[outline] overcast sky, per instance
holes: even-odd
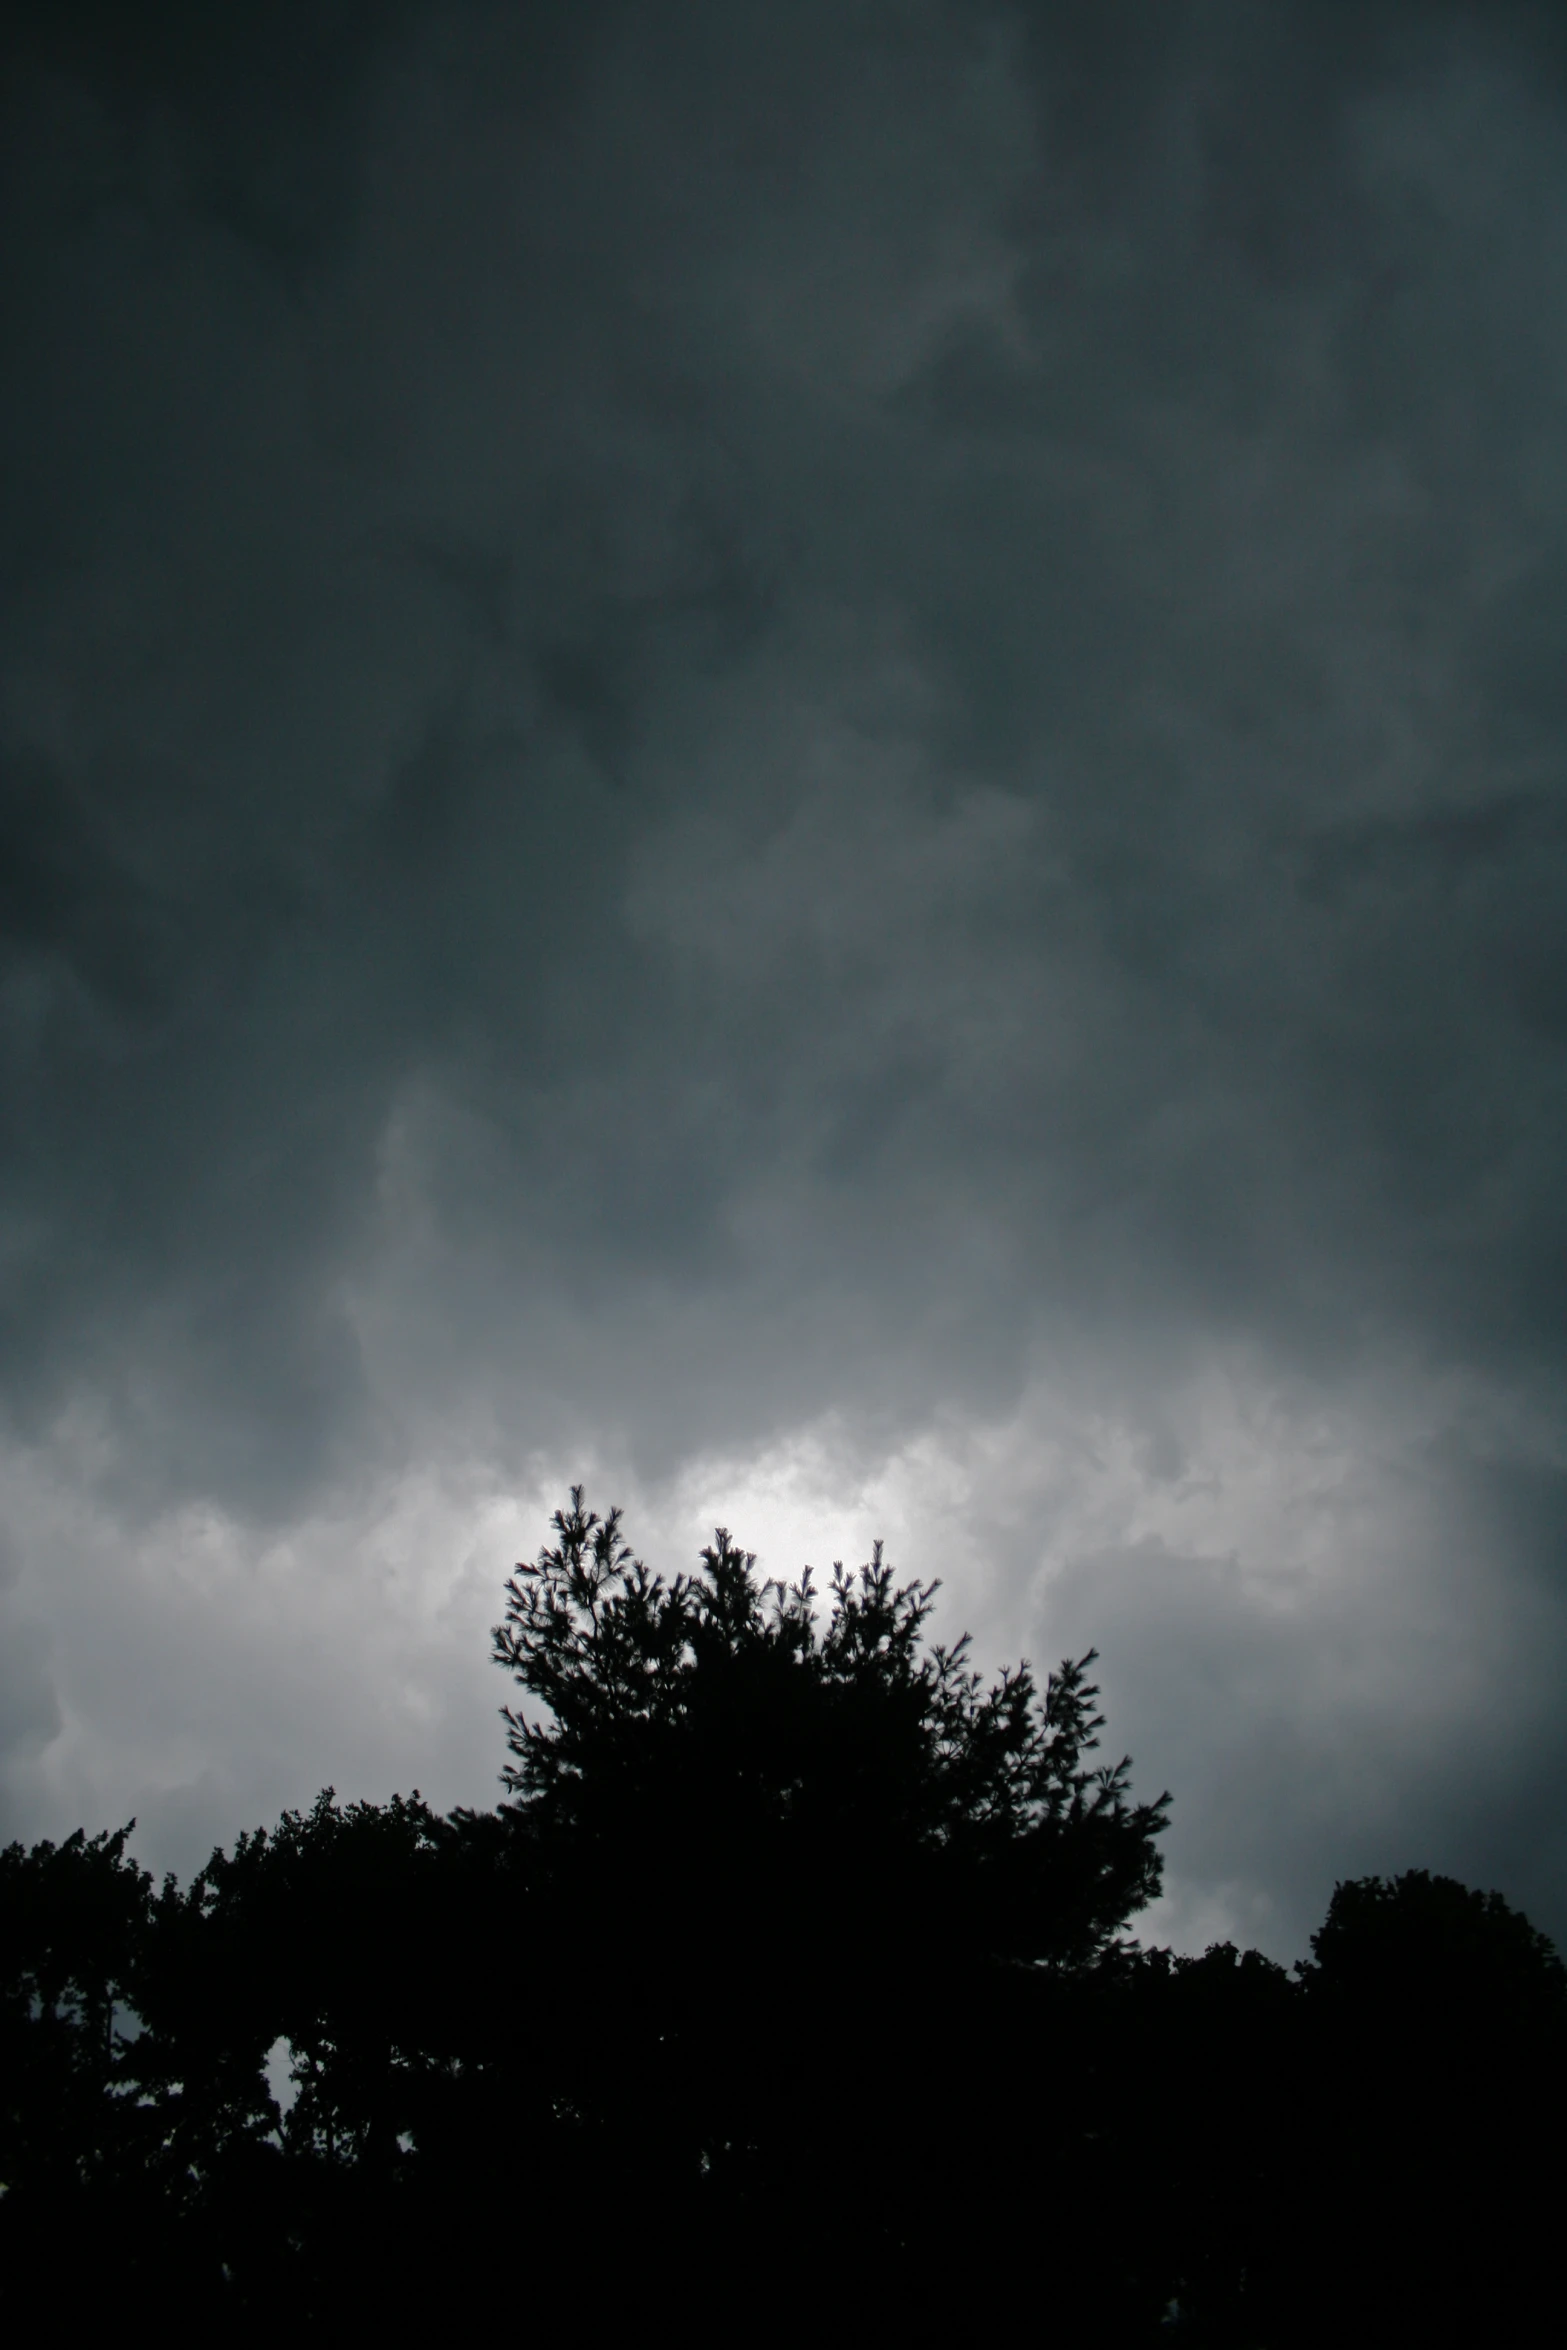
[[[0,157],[0,1384],[0,1835],[137,1821],[143,1856],[176,1867],[319,1788],[492,1801],[506,1688],[485,1657],[502,1581],[576,1476],[668,1567],[721,1519],[780,1573],[887,1546],[994,1663],[1099,1645],[1112,1746],[1176,1799],[1157,1934],[1189,1947],[1225,1933],[1297,1956],[1339,1876],[1425,1864],[1501,1890],[1567,1935],[1567,46],[1549,9],[1155,0],[516,5],[44,0],[11,13]]]

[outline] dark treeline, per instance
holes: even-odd
[[[1340,1884],[1309,1961],[1292,1971],[1224,1944],[1193,1960],[1137,1946],[1126,1928],[1157,1887],[1165,1804],[1135,1801],[1126,1764],[1100,1768],[1090,1658],[1065,1664],[1040,1690],[1025,1668],[989,1684],[926,1637],[930,1590],[896,1585],[881,1559],[822,1594],[764,1583],[722,1533],[693,1578],[653,1577],[575,1494],[540,1559],[511,1582],[496,1654],[522,1687],[501,1808],[439,1818],[417,1797],[343,1806],[332,1795],[217,1854],[188,1887],[152,1884],[116,1833],[0,1857],[0,2274],[11,2297],[46,2295],[58,2331],[148,2312],[207,2332],[492,2322],[763,2336],[802,2325],[883,2332],[1027,2324],[1042,2341],[1276,2346],[1525,2341],[1553,2306],[1567,1991],[1551,1945],[1502,1900],[1423,1873]]]

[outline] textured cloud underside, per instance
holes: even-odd
[[[1000,1648],[1101,1642],[1116,1736],[1177,1793],[1173,1930],[1295,1934],[1336,1870],[1446,1858],[1567,1926],[1549,1690],[1561,1644],[1567,621],[1567,111],[1551,27],[1497,8],[747,8],[269,12],[118,48],[90,10],[39,16],[7,126],[4,640],[0,674],[0,1345],[13,1463],[0,1712],[16,1827],[140,1811],[173,1856],[324,1779],[483,1798],[495,1765],[482,1642],[500,1573],[535,1542],[552,1479],[593,1468],[681,1552],[709,1507],[762,1547],[824,1558],[881,1532]]]

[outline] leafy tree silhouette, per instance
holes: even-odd
[[[506,1798],[495,1811],[437,1815],[416,1795],[379,1804],[319,1800],[215,1854],[189,1885],[155,1888],[119,1833],[0,1854],[0,2297],[49,2301],[64,2326],[118,2320],[131,2302],[232,2333],[556,2322],[590,2332],[653,2321],[700,2339],[828,2325],[916,2333],[1041,2326],[1063,2341],[1245,2350],[1546,2339],[1557,2296],[1555,2238],[1566,2175],[1557,2120],[1567,2086],[1567,1979],[1551,1944],[1502,1899],[1423,1872],[1340,1883],[1308,1961],[1293,1972],[1223,1944],[1194,1959],[1136,1946],[1125,1930],[1156,1885],[1167,1803],[1134,1800],[1126,1762],[1102,1765],[1091,1653],[1036,1683],[1025,1665],[991,1680],[929,1637],[933,1586],[897,1584],[879,1550],[860,1572],[780,1585],[719,1530],[691,1576],[654,1575],[575,1488],[537,1561],[511,1577],[493,1652],[520,1691],[507,1710]],[[282,2048],[293,2079],[280,2107],[267,2063]]]
[[[1531,2338],[1560,2297],[1555,2248],[1564,2183],[1558,2116],[1567,2079],[1567,1973],[1549,1941],[1499,1895],[1417,1869],[1396,1877],[1341,1881],[1303,1967],[1303,2056],[1298,2207],[1304,2232],[1319,2248],[1309,2273],[1281,2277],[1292,2315],[1282,2340],[1312,2340],[1311,2324],[1350,2309],[1367,2336],[1434,2344]]]
[[[126,2044],[123,2022],[131,2001],[150,1912],[151,1878],[125,1854],[133,1822],[117,1832],[87,1838],[80,1829],[59,1846],[44,1842],[28,1854],[17,1844],[0,1853],[0,2175],[12,2192],[54,2183],[86,2187],[95,2166],[82,2162],[82,2115],[91,2113],[98,2138],[104,2100],[124,2076]]]
[[[1380,2029],[1418,2036],[1452,2023],[1471,2024],[1483,2016],[1507,2031],[1560,2013],[1567,1988],[1567,1971],[1550,1940],[1496,1892],[1480,1892],[1449,1878],[1414,1869],[1390,1880],[1374,1877],[1338,1883],[1324,1925],[1312,1937],[1313,1962],[1301,1969],[1316,1999],[1377,2017]]]
[[[4,2221],[0,2274],[15,2267],[17,2247],[94,2242],[104,2263],[133,2279],[155,2270],[166,2231],[159,2186],[162,2129],[151,2102],[138,2094],[138,2000],[155,1910],[152,1880],[125,1851],[132,1823],[89,1838],[79,1829],[61,1844],[11,1845],[0,1856],[0,2214]],[[63,2268],[55,2289],[55,2306],[68,2317],[77,2281]]]
[[[599,2160],[660,2184],[701,2232],[710,2279],[757,2257],[757,2231],[829,2163],[854,2182],[853,2206],[823,2211],[813,2232],[816,2276],[885,2300],[901,2267],[928,2310],[933,2286],[915,2246],[996,2197],[1071,2196],[1071,2175],[1089,2173],[1088,2102],[1059,2046],[1044,2079],[1043,1997],[1102,1961],[1160,1880],[1157,1844],[1169,1800],[1133,1801],[1127,1761],[1098,1766],[1093,1655],[1065,1662],[1040,1691],[1026,1665],[984,1683],[961,1640],[948,1648],[927,1641],[934,1586],[898,1585],[880,1551],[855,1575],[835,1566],[823,1606],[807,1573],[792,1586],[768,1580],[720,1528],[697,1574],[664,1580],[631,1554],[617,1510],[600,1519],[575,1488],[537,1562],[512,1577],[493,1652],[531,1702],[507,1708],[509,1824],[549,1917],[552,1957],[593,2029],[561,2104]],[[939,2087],[926,2054],[938,2017],[961,2018],[970,2048]],[[1038,2055],[1032,2087],[1018,2070],[1021,2043]]]

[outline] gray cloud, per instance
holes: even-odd
[[[1567,135],[1559,33],[1530,11],[1307,8],[484,9],[183,13],[42,12],[14,76],[7,158],[4,618],[0,695],[0,1374],[28,1510],[17,1596],[49,1649],[66,1727],[14,1783],[23,1812],[145,1783],[215,1833],[312,1767],[428,1777],[417,1738],[295,1673],[285,1614],[252,1631],[258,1719],[239,1746],[188,1691],[237,1671],[217,1612],[200,1655],[160,1668],[175,1617],[148,1595],[140,1712],[105,1699],[61,1492],[132,1542],[194,1543],[192,1512],[216,1512],[252,1579],[281,1542],[317,1562],[291,1601],[306,1624],[340,1571],[374,1613],[373,1531],[411,1478],[472,1495],[597,1461],[673,1536],[715,1462],[768,1507],[762,1467],[832,1438],[817,1498],[857,1528],[865,1494],[937,1497],[939,1454],[990,1548],[962,1593],[998,1638],[1100,1637],[1132,1738],[1173,1781],[1189,1897],[1295,1934],[1331,1856],[1453,1851],[1567,1923],[1554,1830],[1563,1242],[1562,620],[1567,612]],[[1346,1470],[1382,1496],[1332,1572],[1324,1532],[1294,1611],[1256,1597],[1260,1554],[1293,1541],[1289,1476],[1199,1540],[1146,1524],[1166,1453],[1198,1484],[1237,1473],[1181,1416],[1216,1364],[1277,1404],[1278,1460],[1325,1414]],[[1081,1519],[1082,1448],[1046,1444],[1062,1493],[1025,1523],[981,1477],[986,1448],[1036,1491],[1022,1437],[1042,1384],[1124,1439],[1117,1500]],[[1418,1600],[1460,1645],[1495,1602],[1498,1627],[1470,1684],[1408,1712],[1398,1647]],[[1316,1693],[1367,1606],[1379,1625],[1366,1689],[1316,1723]],[[1485,1788],[1461,1786],[1444,1742],[1489,1724]],[[1441,1458],[1441,1569],[1431,1564],[1424,1460]],[[84,1760],[88,1691],[121,1726]],[[441,1747],[452,1793],[477,1794],[463,1741]]]

